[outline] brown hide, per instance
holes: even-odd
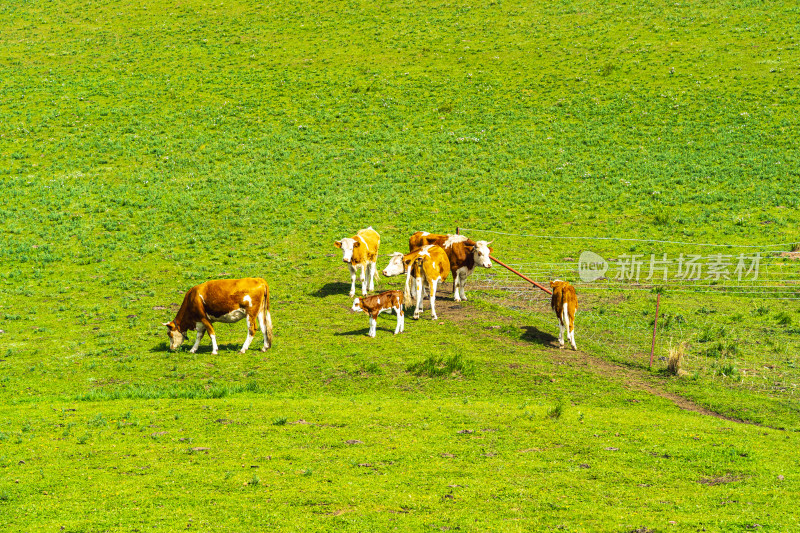
[[[451,272],[455,273],[459,269],[466,266],[471,270],[475,267],[473,252],[476,242],[467,238],[463,241],[453,243],[445,247],[445,242],[454,235],[447,235],[435,234],[419,231],[409,237],[409,250],[413,251],[423,246],[433,244],[441,247],[446,251]]]
[[[213,320],[238,309],[244,309],[250,318],[249,331],[254,336],[258,324],[257,317],[260,312],[264,311],[268,312],[270,308],[269,299],[269,289],[266,281],[261,278],[237,279],[211,280],[191,288],[186,294],[179,310],[174,320],[166,326],[171,330],[176,330],[183,334],[190,330],[196,330],[197,323],[202,323],[210,335],[215,335],[214,330],[211,324]],[[267,331],[269,344],[273,344],[271,328]],[[249,306],[244,301],[246,296],[251,297]]]
[[[391,290],[376,295],[364,297],[359,299],[359,307],[376,320],[380,311],[385,309],[400,308],[400,314],[403,315],[403,306],[404,300],[403,295],[403,291],[399,290]]]
[[[551,306],[561,324],[569,328],[569,332],[574,330],[574,318],[578,305],[576,292],[573,286],[569,283],[565,281],[556,280],[549,283],[552,289]],[[568,306],[568,312],[569,324],[564,324],[563,317],[563,308],[565,302]]]
[[[375,230],[371,228],[359,230],[356,235],[352,237],[355,241],[351,263],[353,265],[360,265],[367,262],[376,262],[377,255],[380,243],[380,236]]]
[[[448,255],[442,247],[435,245],[427,245],[408,254],[404,255],[403,261],[411,270],[411,277],[423,277],[423,279],[444,281],[451,270]]]

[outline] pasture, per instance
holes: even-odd
[[[8,0],[0,8],[0,526],[9,531],[467,530],[472,531],[789,531],[798,529],[798,302],[755,295],[663,293],[664,313],[673,317],[659,341],[660,357],[671,342],[690,342],[689,378],[669,376],[659,358],[651,372],[646,364],[655,292],[578,291],[577,352],[553,348],[558,329],[545,301],[467,282],[468,302],[454,303],[449,279],[437,301],[438,320],[406,318],[405,332],[394,337],[394,316],[380,315],[376,339],[368,338],[366,317],[350,313],[349,272],[333,242],[370,225],[381,233],[379,271],[415,230],[451,233],[457,226],[517,234],[630,238],[749,245],[800,242],[797,125],[800,9],[791,2],[530,2],[499,0],[471,3],[272,2]],[[166,329],[187,289],[210,278],[264,277],[270,286],[275,339],[270,351],[237,353],[246,333],[243,323],[218,326],[219,356],[206,338],[197,353],[167,351]],[[585,250],[575,241],[499,238],[493,255],[522,262],[564,262]],[[403,280],[381,278],[375,290],[399,289]],[[620,255],[636,247],[611,244],[596,252]],[[575,268],[562,265],[555,272],[575,281]],[[768,377],[754,385],[743,369]],[[797,274],[798,264],[787,258],[783,270]]]

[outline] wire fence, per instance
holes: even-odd
[[[648,367],[654,325],[656,295],[662,293],[656,338],[655,363],[664,367],[670,352],[684,342],[688,352],[682,365],[691,374],[724,381],[731,386],[745,388],[769,394],[794,396],[800,384],[800,362],[795,354],[800,353],[800,284],[800,256],[795,242],[764,245],[701,243],[639,239],[571,237],[506,233],[462,227],[459,232],[477,240],[493,240],[493,255],[524,275],[546,286],[549,280],[562,279],[572,282],[579,296],[576,329],[579,347],[602,350],[613,359],[627,364]],[[554,334],[548,342],[553,343],[558,331],[555,317],[549,307],[549,296],[512,272],[496,265],[490,269],[476,268],[469,282],[470,289],[480,291],[484,299],[528,315],[536,328]],[[580,259],[585,249],[540,245],[541,239],[588,243],[605,242],[602,268],[587,277]],[[706,258],[721,255],[702,253],[703,248],[726,249],[724,269],[698,270],[696,261],[692,277],[678,276],[681,254],[679,247],[687,247],[682,256]],[[650,258],[664,260],[674,253],[673,269],[648,278]],[[638,278],[619,264],[633,255],[642,257]],[[638,250],[616,254],[608,243],[628,243],[636,241]],[[744,268],[735,272],[739,258],[757,258],[755,269],[750,260],[744,260]],[[525,257],[525,249],[544,257]],[[603,275],[586,282],[604,268]],[[653,251],[641,250],[653,245]]]

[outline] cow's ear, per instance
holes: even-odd
[[[342,245],[341,241],[335,241],[334,245],[338,248],[341,248],[342,246]]]

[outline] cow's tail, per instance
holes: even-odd
[[[264,282],[264,296],[262,299],[262,307],[261,311],[264,317],[266,330],[267,340],[270,348],[273,344],[273,328],[270,311],[269,290],[268,285]]]
[[[403,295],[404,297],[404,305],[410,305],[411,299],[410,288],[411,272],[412,268],[409,266],[406,277]]]
[[[562,317],[562,322],[564,326],[568,332],[572,330],[569,318],[569,305],[566,299],[563,303]]]

